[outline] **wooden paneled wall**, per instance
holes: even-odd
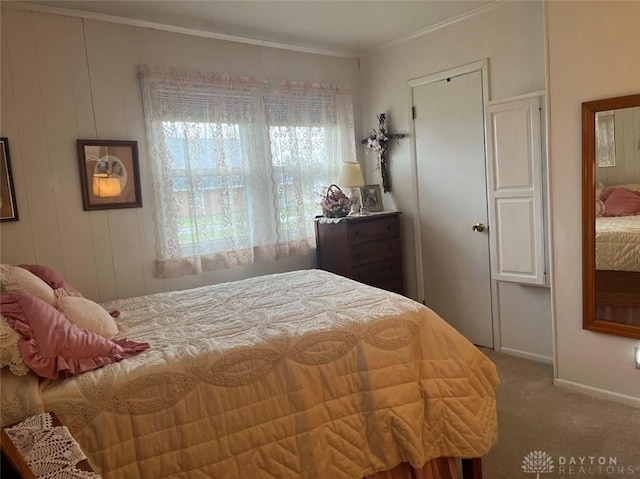
[[[0,256],[3,263],[37,263],[49,266],[60,272],[89,298],[100,301],[192,287],[274,272],[312,267],[312,257],[297,258],[170,280],[153,279],[153,261],[155,257],[152,188],[140,90],[136,69],[139,64],[153,64],[271,78],[333,82],[353,89],[357,131],[359,131],[358,70],[357,60],[286,51],[98,21],[6,8],[2,8],[0,136],[8,136],[20,221],[3,223],[0,227]],[[77,138],[119,139],[138,140],[143,208],[84,212],[82,208],[76,143]]]

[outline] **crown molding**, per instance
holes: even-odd
[[[40,13],[51,14],[101,21],[158,30],[219,40],[306,53],[347,58],[356,58],[376,51],[405,43],[412,40],[470,18],[509,3],[507,0],[496,0],[492,2],[420,30],[399,38],[362,51],[359,54],[353,51],[341,50],[330,50],[301,45],[277,42],[256,38],[233,35],[195,28],[174,25],[114,15],[26,2],[9,0],[2,0],[2,7],[31,11]]]
[[[430,26],[394,40],[384,43],[372,48],[362,51],[359,56],[367,55],[376,51],[399,45],[446,27],[458,23],[506,4],[510,2],[506,0],[496,0],[488,4],[476,8],[469,11]]]
[[[256,38],[232,35],[212,31],[166,24],[157,22],[142,20],[114,15],[31,3],[16,1],[2,1],[2,7],[10,8],[48,14],[52,14],[107,22],[171,32],[219,40],[293,51],[305,53],[347,58],[357,58],[355,52],[339,50],[330,50],[293,44],[282,43]]]

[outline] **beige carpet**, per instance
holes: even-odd
[[[498,444],[483,460],[484,479],[537,479],[536,472],[526,472],[522,469],[523,461],[532,451],[539,451],[553,462],[553,472],[543,472],[549,469],[548,465],[535,465],[530,461],[529,469],[539,469],[539,479],[572,478],[611,478],[640,479],[640,409],[615,402],[595,398],[552,385],[553,372],[551,366],[482,349],[497,366],[501,381],[501,385],[498,391],[498,412],[499,434]],[[580,457],[584,460],[583,469],[579,465]],[[607,464],[599,466],[602,457]],[[576,465],[569,464],[574,457]],[[640,370],[637,377],[640,382]]]

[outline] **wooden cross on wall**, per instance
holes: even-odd
[[[385,112],[377,115],[379,126],[378,130],[373,129],[373,133],[361,141],[368,149],[378,154],[384,192],[391,192],[391,181],[388,169],[388,163],[387,152],[389,140],[398,140],[404,138],[406,134],[388,133],[387,128],[388,118]]]

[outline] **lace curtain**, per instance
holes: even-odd
[[[338,175],[341,161],[355,157],[352,98],[348,93],[332,85],[295,82],[276,84],[263,79],[141,66],[139,71],[153,179],[155,201],[156,277],[167,278],[305,254],[314,246],[313,216],[321,211],[317,205],[321,193]]]

